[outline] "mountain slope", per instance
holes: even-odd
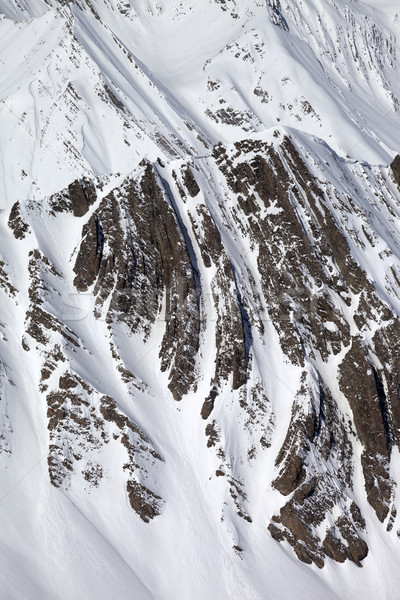
[[[206,9],[198,3],[47,2],[19,3],[0,1],[2,37],[2,196],[0,264],[2,307],[0,351],[2,375],[0,450],[3,470],[2,501],[7,518],[0,542],[8,564],[1,577],[7,597],[74,598],[327,598],[392,597],[397,582],[399,448],[398,366],[400,258],[398,229],[400,172],[394,130],[398,123],[397,28],[395,4],[324,2],[210,2]]]
[[[117,3],[66,3],[37,1],[25,4],[2,2],[2,54],[4,77],[1,90],[2,108],[3,202],[12,203],[17,197],[50,194],[73,180],[73,174],[128,173],[145,156],[154,161],[158,155],[169,159],[191,155],[203,155],[213,143],[234,141],[278,124],[295,127],[324,139],[340,154],[375,162],[388,162],[396,151],[391,134],[397,122],[399,88],[396,63],[398,21],[393,3],[383,12],[362,3],[308,3],[308,8],[293,3],[282,5],[254,1],[246,4],[209,2],[208,6],[189,2],[179,4]],[[19,18],[17,27],[9,18]]]

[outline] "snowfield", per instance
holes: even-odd
[[[75,0],[0,0],[0,508],[2,512],[0,596],[9,600],[235,600],[348,600],[397,598],[399,586],[400,476],[396,398],[392,402],[390,373],[397,377],[396,323],[400,315],[400,191],[391,163],[399,151],[400,115],[400,8],[396,1],[292,0]],[[267,529],[298,488],[284,494],[275,483],[296,451],[320,499],[324,483],[334,500],[310,526],[318,559],[325,536],[357,504],[365,523],[353,516],[352,529],[368,546],[366,558],[337,562],[324,550],[324,566],[300,560],[287,537],[279,543]],[[378,372],[377,399],[362,395],[373,441],[389,434],[388,457],[364,440],[355,402],[345,391],[343,366],[358,342],[366,351],[365,379]],[[364,448],[378,457],[374,483],[384,497],[375,505],[366,491]],[[367,403],[380,404],[384,430],[377,430]],[[253,173],[265,178],[276,197],[266,201]],[[319,412],[320,423],[308,438],[306,417]],[[338,417],[328,421],[329,397]],[[380,351],[380,332],[391,347]],[[339,543],[352,546],[342,531]],[[354,379],[360,367],[354,354]],[[172,385],[184,390],[177,399]],[[392,482],[387,494],[381,480]],[[352,476],[344,485],[345,467]]]

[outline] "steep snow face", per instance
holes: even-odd
[[[398,122],[399,77],[397,72],[398,24],[392,4],[384,9],[363,3],[331,2],[271,2],[251,1],[165,3],[91,2],[61,3],[49,0],[24,3],[2,0],[0,10],[5,16],[1,22],[2,81],[0,90],[2,141],[2,202],[11,205],[17,198],[36,197],[53,192],[83,174],[127,173],[143,158],[175,158],[206,153],[214,142],[236,140],[279,124],[306,131],[326,140],[339,154],[373,162],[387,162],[396,154],[392,133]]]
[[[394,2],[215,0],[194,1],[52,0],[0,0],[0,182],[0,300],[0,463],[2,474],[0,498],[5,516],[0,543],[5,562],[0,577],[6,598],[74,598],[249,599],[324,598],[392,597],[398,587],[399,471],[400,204],[400,158],[397,154],[399,22]]]
[[[327,145],[305,134],[289,140],[283,128],[235,143],[215,146],[211,156],[140,165],[127,179],[78,180],[60,192],[44,199],[21,201],[2,214],[1,261],[2,336],[1,463],[4,468],[3,497],[8,517],[0,543],[10,566],[2,584],[11,598],[52,596],[72,599],[78,592],[106,599],[117,590],[123,597],[156,598],[264,598],[267,586],[274,598],[356,598],[372,590],[388,598],[397,576],[399,448],[398,369],[400,242],[398,229],[400,158],[390,167],[376,167],[337,157]],[[74,574],[59,593],[56,580],[71,570]],[[37,556],[50,557],[38,565]]]

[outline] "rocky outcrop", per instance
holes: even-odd
[[[253,517],[247,479],[258,460],[270,461],[275,468],[271,486],[279,501],[266,527],[276,541],[290,545],[299,559],[322,568],[329,558],[340,563],[349,560],[360,566],[370,550],[362,506],[367,500],[389,532],[396,522],[396,487],[391,477],[391,454],[400,441],[399,352],[400,322],[392,307],[363,269],[356,249],[375,248],[374,235],[357,198],[314,176],[292,140],[276,131],[268,143],[255,139],[214,147],[212,155],[197,161],[176,161],[172,170],[160,160],[153,164],[143,161],[139,170],[103,198],[94,182],[79,179],[40,206],[17,204],[10,213],[9,224],[16,238],[34,245],[36,214],[41,209],[52,219],[74,218],[81,236],[64,275],[39,248],[28,250],[29,305],[26,311],[23,349],[40,355],[39,390],[46,402],[49,442],[48,468],[51,484],[66,491],[79,480],[89,490],[100,489],[106,476],[102,456],[111,446],[126,457],[118,466],[127,503],[145,523],[162,513],[164,501],[157,479],[165,459],[146,429],[135,422],[132,400],[155,401],[151,378],[141,380],[128,354],[136,344],[156,346],[157,401],[190,400],[201,389],[198,419],[206,421],[200,430],[204,452],[210,452],[211,482],[217,477],[221,496],[220,519],[240,519],[240,526],[252,527]],[[69,289],[72,271],[77,296],[90,296],[92,326],[103,333],[113,369],[125,391],[123,409],[114,395],[70,366],[90,354],[77,333],[86,330],[64,321],[57,309],[58,289]],[[275,457],[276,407],[290,401],[285,434]],[[270,346],[293,376],[289,386],[271,368]],[[360,446],[365,495],[353,484],[355,449]],[[0,282],[9,299],[19,294],[7,277],[6,262],[0,264]],[[389,195],[393,187],[389,176],[383,206],[394,214]],[[363,221],[356,235],[349,214]],[[268,379],[280,380],[281,399]],[[341,162],[344,181],[350,167]],[[240,430],[240,443],[233,433]]]
[[[95,184],[87,178],[83,178],[72,183],[66,189],[59,193],[52,196],[49,203],[51,209],[54,213],[61,212],[72,212],[73,215],[77,217],[82,217],[87,213],[90,207],[95,201],[97,197]]]
[[[240,219],[241,226],[246,228],[251,239],[258,248],[258,266],[268,311],[279,332],[282,348],[295,364],[304,365],[304,353],[314,354],[316,350],[327,359],[331,347],[335,353],[348,339],[349,326],[333,308],[331,295],[327,291],[328,285],[340,294],[345,283],[339,267],[350,262],[349,250],[343,237],[336,233],[337,228],[327,212],[322,214],[316,209],[314,197],[321,197],[321,191],[312,182],[312,178],[294,150],[289,140],[285,140],[283,146],[286,161],[291,161],[294,166],[285,165],[274,149],[258,142],[244,142],[235,146],[236,151],[231,158],[217,149],[217,163],[226,176],[228,184],[237,195],[237,201],[242,213]],[[328,277],[323,263],[333,263],[332,277]],[[305,213],[304,220],[300,219],[296,205],[297,201]],[[333,332],[324,326],[326,321],[336,322]],[[315,243],[322,246],[318,255],[315,251]],[[246,154],[252,154],[251,162],[246,161]],[[314,290],[311,294],[309,282],[313,282]],[[308,199],[305,207],[303,197]]]
[[[279,473],[272,485],[283,495],[290,497],[278,514],[274,516],[269,529],[274,538],[281,542],[285,538],[293,547],[297,555],[302,561],[322,567],[326,556],[342,562],[347,558],[359,564],[367,554],[368,548],[362,537],[364,526],[361,515],[357,524],[352,517],[352,512],[359,510],[345,490],[352,488],[352,448],[343,418],[328,390],[320,384],[319,389],[314,385],[307,387],[304,383],[293,410],[291,421],[285,442],[276,460]],[[325,538],[321,538],[317,530],[326,520],[335,524],[327,529]],[[332,469],[334,463],[336,468]]]
[[[251,344],[251,333],[247,323],[247,316],[237,284],[234,268],[225,249],[219,232],[212,218],[204,204],[199,204],[196,208],[196,218],[201,226],[193,225],[193,229],[205,268],[214,268],[215,273],[210,286],[210,294],[208,288],[202,291],[212,296],[214,313],[216,354],[215,365],[215,372],[209,396],[205,400],[202,411],[203,418],[208,418],[221,387],[225,382],[229,382],[233,389],[239,389],[245,382],[249,351]]]
[[[338,375],[341,389],[349,404],[358,438],[365,447],[361,458],[367,498],[381,522],[387,517],[393,496],[393,485],[389,475],[390,452],[393,441],[392,430],[397,431],[397,410],[390,410],[394,399],[388,392],[386,377],[393,380],[393,369],[381,366],[397,362],[381,341],[382,332],[375,336],[380,347],[379,360],[375,367],[372,357],[376,351],[361,333],[370,329],[370,323],[380,321],[385,332],[392,315],[377,296],[374,288],[352,255],[345,232],[333,215],[324,189],[311,174],[291,141],[286,137],[278,147],[253,140],[236,143],[231,151],[221,146],[214,148],[215,161],[237,199],[237,207],[232,213],[237,226],[259,250],[257,263],[266,308],[280,339],[281,347],[293,364],[304,369],[285,442],[276,460],[278,475],[272,484],[284,496],[290,496],[268,528],[277,541],[287,540],[301,560],[323,566],[326,556],[341,562],[347,558],[359,564],[368,552],[362,517],[357,521],[354,516],[359,510],[345,490],[352,487],[352,435],[346,424],[346,418],[323,376],[310,367],[316,359],[327,363],[342,352],[345,357],[339,362]],[[353,317],[358,336],[340,304],[350,307],[357,296],[357,302]],[[334,524],[322,539],[317,532],[326,520]],[[387,348],[396,348],[395,334]],[[211,398],[203,408],[207,415]],[[398,322],[396,318],[392,326],[397,332]],[[331,463],[336,465],[334,474]]]
[[[194,269],[182,230],[163,190],[162,185],[151,165],[146,165],[139,181],[128,180],[119,191],[113,192],[102,201],[97,211],[84,226],[82,233],[82,241],[74,267],[76,289],[84,291],[94,284],[94,293],[96,297],[96,316],[101,317],[106,301],[110,304],[104,317],[111,323],[115,320],[126,323],[132,332],[142,332],[145,338],[149,335],[151,326],[158,318],[165,322],[165,331],[160,352],[161,371],[169,371],[170,382],[169,387],[175,399],[179,400],[191,388],[196,387],[195,369],[199,330],[199,311]]]
[[[163,461],[162,457],[155,451],[146,435],[129,419],[122,413],[113,399],[108,396],[101,396],[78,376],[66,371],[59,379],[58,388],[47,395],[47,415],[50,440],[48,462],[50,481],[56,487],[68,488],[73,474],[80,473],[89,487],[99,487],[104,471],[101,460],[103,447],[108,444],[122,444],[127,455],[127,461],[122,467],[126,474],[126,489],[131,508],[146,522],[159,515],[163,502],[160,496],[146,486],[147,472],[147,465]]]
[[[44,303],[47,297],[51,295],[54,290],[48,283],[52,278],[61,279],[62,275],[58,272],[48,258],[42,254],[39,250],[35,249],[29,253],[29,260],[28,269],[30,282],[29,291],[29,307],[26,312],[25,327],[26,334],[22,341],[25,350],[29,350],[28,335],[33,341],[36,347],[50,345],[52,334],[55,334],[57,338],[61,339],[62,343],[69,344],[76,347],[80,344],[76,335],[68,326],[44,308]]]
[[[20,203],[16,202],[11,209],[8,221],[8,225],[13,232],[16,239],[23,239],[29,231],[29,226],[23,219],[21,215],[21,210]]]
[[[400,190],[400,156],[398,153],[390,165],[392,173],[392,174]]]
[[[379,519],[383,521],[388,514],[392,490],[392,482],[389,476],[389,463],[392,444],[391,438],[389,417],[386,404],[386,397],[377,371],[368,364],[367,354],[359,339],[354,338],[350,349],[340,367],[340,385],[348,400],[351,407],[358,436],[364,448],[361,460],[363,469],[368,500],[375,510]]]

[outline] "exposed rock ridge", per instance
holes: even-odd
[[[85,291],[94,284],[94,294],[96,298],[96,315],[104,317],[111,324],[114,319],[126,323],[132,332],[142,332],[145,339],[150,333],[151,327],[157,319],[165,322],[165,331],[160,350],[161,370],[169,372],[170,382],[169,387],[177,401],[191,388],[195,388],[196,376],[195,369],[199,330],[199,315],[198,298],[193,267],[185,240],[173,210],[152,166],[148,164],[138,182],[129,179],[123,186],[102,200],[96,212],[84,226],[82,234],[82,242],[75,264],[75,284],[78,290]],[[108,305],[107,312],[102,314],[106,301]]]
[[[382,522],[390,510],[394,492],[389,473],[390,450],[394,431],[398,430],[398,415],[389,409],[393,401],[384,385],[386,366],[396,360],[391,355],[396,347],[398,320],[378,298],[373,287],[352,256],[346,234],[330,211],[324,191],[309,171],[290,140],[286,138],[278,149],[259,142],[241,142],[230,155],[221,145],[214,150],[214,157],[230,188],[236,194],[239,211],[234,211],[238,226],[259,246],[258,266],[268,311],[280,336],[282,348],[293,363],[304,369],[302,386],[299,390],[285,444],[277,458],[279,474],[273,485],[284,495],[292,495],[269,528],[277,540],[287,539],[301,560],[323,566],[325,555],[341,562],[347,558],[359,564],[368,552],[363,536],[363,519],[353,518],[360,510],[352,501],[352,443],[346,423],[347,419],[320,373],[312,375],[314,360],[331,361],[333,356],[345,354],[338,371],[341,388],[351,409],[358,438],[364,446],[362,462],[367,497]],[[370,358],[376,351],[361,333],[374,330],[376,322],[381,323],[383,333],[391,322],[392,341],[388,344],[385,359],[377,365]],[[339,305],[351,306],[355,296],[362,298],[354,315],[358,334],[350,334],[354,326]],[[325,519],[336,524],[321,538],[315,531]],[[339,507],[342,515],[336,520],[331,516]],[[316,455],[321,457],[316,461],[327,466],[315,466]],[[337,476],[344,478],[338,485]],[[375,434],[371,438],[371,425]]]
[[[27,270],[30,282],[23,349],[40,355],[39,390],[46,399],[49,442],[48,464],[51,483],[67,492],[79,480],[89,489],[100,489],[106,474],[101,459],[111,446],[122,445],[127,458],[122,467],[126,497],[133,510],[146,522],[160,514],[164,502],[156,476],[164,459],[149,435],[119,406],[118,399],[70,366],[72,355],[89,355],[73,321],[63,321],[55,306],[73,271],[73,284],[79,295],[91,294],[94,320],[107,340],[111,361],[130,399],[152,391],[152,381],[141,382],[124,351],[121,330],[129,343],[149,344],[157,336],[157,370],[165,380],[169,399],[194,401],[200,388],[206,445],[217,465],[213,475],[224,484],[222,522],[230,509],[250,528],[253,522],[252,507],[246,484],[247,466],[265,457],[275,462],[275,475],[271,485],[280,499],[280,509],[269,517],[268,530],[276,540],[290,543],[300,560],[323,567],[327,558],[361,564],[369,549],[360,493],[354,486],[355,447],[360,444],[365,497],[390,532],[396,519],[396,490],[390,471],[393,449],[399,446],[400,432],[398,345],[400,322],[387,298],[396,296],[394,285],[385,287],[386,296],[367,276],[354,248],[375,248],[377,234],[365,220],[356,185],[340,193],[329,182],[315,177],[292,139],[275,132],[267,143],[256,138],[214,147],[212,156],[192,162],[177,161],[173,167],[146,162],[121,185],[104,196],[97,182],[78,180],[39,206],[34,203],[14,205],[8,223],[20,244],[35,245],[36,213],[44,210],[51,220],[74,217],[82,236],[72,256],[73,265],[60,272],[38,247],[29,251]],[[268,342],[273,328],[285,361],[297,375],[298,387],[292,391],[292,409],[284,442],[273,457],[276,398],[270,398],[262,361],[268,363]],[[396,179],[396,161],[388,171],[367,174],[385,192],[375,201],[394,218],[393,183]],[[239,460],[231,461],[230,410],[247,438],[236,451]],[[358,168],[365,179],[366,168],[334,159],[343,179],[350,182],[349,169]],[[362,222],[363,239],[350,228],[349,212]],[[201,370],[206,352],[212,352],[213,360],[206,373]],[[7,295],[16,294],[9,281]]]

